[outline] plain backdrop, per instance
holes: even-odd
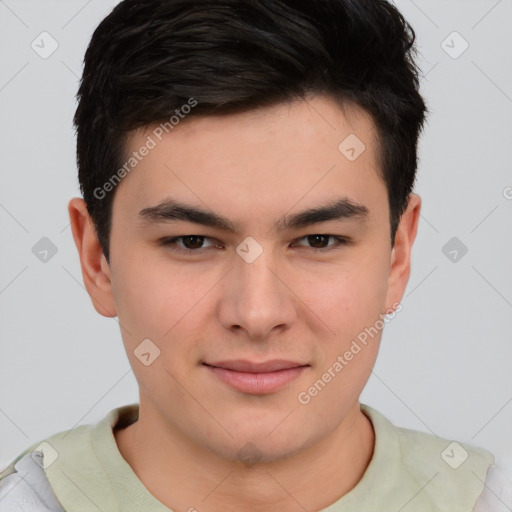
[[[377,408],[395,424],[488,448],[512,479],[512,57],[512,0],[402,0],[395,2],[416,31],[423,75],[421,88],[431,113],[420,144],[420,163],[416,191],[423,199],[422,215],[413,254],[412,272],[400,314],[386,327],[377,364],[361,401]],[[26,447],[54,433],[87,423],[96,423],[113,408],[138,401],[138,388],[123,348],[118,321],[97,315],[85,290],[67,213],[68,199],[79,195],[72,119],[84,52],[95,27],[118,1],[110,0],[0,0],[0,236],[0,468],[6,465]],[[40,260],[37,244],[51,245],[46,262]]]

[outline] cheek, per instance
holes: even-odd
[[[343,338],[357,334],[357,331],[374,323],[384,309],[387,289],[387,278],[386,265],[374,260],[362,258],[358,264],[330,276],[326,286],[311,285],[308,289],[310,301],[319,307],[318,314],[334,332]]]
[[[327,337],[319,337],[316,353],[316,369],[308,387],[303,392],[317,394],[312,401],[315,414],[325,415],[325,410],[336,403],[338,417],[334,418],[326,416],[323,421],[332,423],[340,419],[346,411],[343,407],[348,407],[353,399],[360,395],[369,378],[377,356],[384,323],[380,316],[384,309],[386,287],[378,284],[382,278],[382,268],[361,265],[361,269],[352,269],[351,272],[332,280],[329,289],[318,302],[319,307],[318,314],[332,330]]]
[[[126,267],[118,267],[116,275],[115,296],[125,349],[141,391],[153,400],[157,397],[161,400],[167,400],[171,394],[177,400],[187,398],[180,395],[183,391],[173,377],[183,382],[183,368],[188,368],[186,361],[195,362],[198,357],[195,342],[200,323],[196,321],[200,308],[195,308],[200,297],[204,296],[208,288],[206,283],[200,287],[190,285],[190,276],[171,270],[169,265],[154,258],[149,265],[149,259],[133,257]],[[147,366],[142,362],[143,358],[142,354],[149,352],[152,362]],[[142,344],[145,339],[151,340],[152,344]]]
[[[163,259],[149,256],[145,257],[142,253],[140,257],[134,256],[124,266],[120,264],[115,276],[114,294],[120,318],[124,316],[126,321],[132,325],[151,326],[155,329],[155,334],[162,335],[184,316],[204,296],[208,289],[207,279],[198,278],[194,271],[185,269],[185,267],[172,266]]]

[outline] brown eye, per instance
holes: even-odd
[[[184,247],[188,249],[200,249],[204,240],[205,237],[194,235],[187,235],[189,236],[185,236],[181,237]]]
[[[174,251],[189,254],[200,253],[209,248],[216,247],[216,245],[210,242],[210,245],[204,246],[205,241],[212,240],[208,237],[199,235],[182,235],[184,236],[168,237],[159,240],[159,245],[167,247]]]
[[[324,248],[328,246],[329,236],[327,235],[309,235],[307,238],[309,243],[311,244],[313,248],[318,249]]]
[[[348,238],[344,237],[337,236],[325,234],[314,234],[303,237],[298,240],[306,240],[309,245],[305,248],[310,248],[316,251],[324,251],[334,249],[340,246],[345,245],[349,245],[350,241]],[[334,243],[330,244],[329,242],[330,239],[334,239]]]

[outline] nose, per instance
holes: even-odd
[[[287,281],[285,273],[274,257],[273,259],[270,252],[265,251],[253,262],[249,263],[240,257],[235,260],[235,267],[226,277],[220,307],[220,319],[224,327],[233,331],[243,330],[251,340],[260,340],[265,339],[275,330],[284,330],[290,327],[297,317],[296,298]]]

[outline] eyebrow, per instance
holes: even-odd
[[[142,225],[156,224],[177,221],[185,221],[215,228],[234,233],[240,230],[231,220],[216,213],[169,198],[155,206],[147,207],[141,210],[138,215],[139,221]],[[350,220],[365,221],[370,213],[368,207],[345,198],[344,198],[305,210],[296,214],[279,219],[275,224],[274,229],[281,231],[306,227],[321,222],[336,220]]]

